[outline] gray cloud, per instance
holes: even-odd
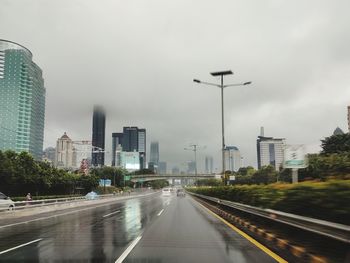
[[[54,145],[57,138],[65,131],[74,139],[89,139],[91,135],[91,113],[94,102],[104,104],[107,110],[107,148],[111,147],[111,133],[129,124],[147,128],[148,141],[159,140],[162,160],[168,161],[172,165],[179,165],[193,158],[191,152],[182,151],[184,147],[194,142],[207,147],[198,154],[202,160],[206,154],[213,155],[218,169],[220,154],[220,94],[218,89],[194,84],[191,79],[196,78],[213,82],[218,81],[209,75],[210,70],[232,69],[236,75],[228,77],[227,82],[233,83],[251,80],[253,85],[245,87],[234,87],[225,90],[226,137],[227,145],[237,145],[245,158],[245,164],[256,165],[255,141],[261,125],[266,127],[266,135],[286,138],[289,143],[304,143],[315,149],[321,138],[330,134],[337,125],[346,131],[346,109],[350,96],[349,82],[350,64],[350,23],[347,12],[350,8],[349,1],[252,1],[163,1],[159,0],[137,1],[37,1],[1,0],[0,19],[1,38],[13,40],[26,46],[34,53],[34,60],[43,69],[47,94],[45,138],[45,146]]]

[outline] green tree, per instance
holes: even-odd
[[[323,140],[321,140],[322,144],[321,143],[322,150],[322,154],[344,153],[350,153],[350,134],[346,132],[346,134],[337,135],[333,135],[329,137],[327,137]]]

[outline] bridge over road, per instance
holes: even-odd
[[[215,174],[198,174],[196,175],[190,174],[144,174],[142,175],[131,175],[131,181],[134,182],[144,182],[162,179],[208,179],[215,178]]]

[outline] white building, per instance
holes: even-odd
[[[205,159],[205,173],[208,174],[212,174],[214,170],[213,167],[213,157],[211,156],[206,156]]]
[[[258,167],[259,169],[263,167],[264,166],[270,165],[274,166],[277,171],[278,171],[280,167],[283,163],[284,152],[285,140],[284,138],[277,138],[261,136],[258,136],[257,143],[257,153]]]
[[[69,169],[76,168],[76,159],[77,161],[76,151],[74,147],[73,146],[73,141],[67,136],[66,131],[63,136],[57,140],[56,149],[56,155],[55,166],[59,168],[67,168]]]
[[[234,146],[227,146],[225,149],[224,155],[225,157],[225,169],[230,171],[234,171],[237,172],[241,166],[241,156],[240,152],[238,148]]]

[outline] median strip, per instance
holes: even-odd
[[[0,255],[14,250],[20,248],[31,244],[34,243],[38,242],[42,240],[42,238],[40,238],[35,240],[22,244],[17,246],[6,250],[0,252]]]

